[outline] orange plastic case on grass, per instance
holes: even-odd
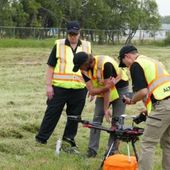
[[[129,157],[127,155],[119,154],[115,154],[117,155],[109,156],[104,162],[103,170],[136,170],[138,169],[137,164],[136,158],[134,156],[130,156],[130,160]]]

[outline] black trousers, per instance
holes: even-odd
[[[87,92],[87,90],[86,88],[82,89],[68,89],[56,87],[53,87],[54,91],[54,95],[52,99],[51,100],[47,100],[47,108],[38,133],[36,136],[36,138],[44,142],[46,142],[49,138],[54,130],[59,120],[65,104],[67,105],[66,110],[66,114],[69,115],[81,115],[83,109],[85,104],[85,100]],[[68,138],[74,140],[75,135],[76,137],[78,127],[78,123],[75,121],[67,118],[67,120],[64,132],[63,137]]]

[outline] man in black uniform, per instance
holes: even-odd
[[[118,68],[118,65],[116,61],[110,57],[101,55],[97,56],[93,56],[84,52],[78,52],[74,57],[74,58],[73,62],[75,66],[74,65],[73,71],[78,71],[79,68],[82,72],[82,75],[86,83],[86,86],[88,90],[91,95],[97,95],[95,103],[95,111],[93,119],[93,123],[97,123],[97,124],[101,125],[103,121],[103,120],[104,115],[106,119],[109,123],[110,122],[110,118],[112,118],[112,124],[113,126],[117,125],[117,117],[118,117],[125,112],[125,105],[122,101],[122,96],[127,93],[128,93],[128,78],[125,71]],[[88,157],[96,157],[99,146],[100,134],[100,130],[91,129],[89,142],[87,154]],[[108,142],[108,146],[110,146],[114,140],[114,146],[111,152],[112,154],[118,150],[118,141],[115,141],[113,136],[112,137],[111,134]],[[115,77],[117,80],[116,87],[110,88],[107,92],[107,86],[109,85],[110,77]],[[111,114],[109,108],[110,102],[112,106],[112,116]]]
[[[139,101],[143,101],[146,107],[147,111],[139,115],[135,121],[139,123],[141,121],[146,121],[146,125],[141,143],[141,152],[139,158],[139,170],[151,170],[153,166],[153,158],[155,146],[160,142],[162,151],[162,170],[169,170],[170,166],[170,76],[169,74],[161,62],[145,56],[139,54],[136,47],[129,45],[122,47],[119,53],[120,65],[122,67],[128,67],[130,70],[132,81],[133,89],[135,93],[131,100],[129,97],[124,96],[125,102],[127,104],[134,104]],[[147,114],[151,114],[153,118],[149,117],[146,119]]]
[[[83,80],[80,72],[75,73],[72,71],[74,54],[81,51],[91,52],[91,46],[90,42],[86,41],[80,40],[80,27],[78,21],[70,21],[67,26],[67,32],[68,34],[66,39],[57,40],[55,45],[52,50],[47,63],[48,64],[46,84],[46,91],[48,99],[47,100],[47,108],[43,119],[38,133],[36,136],[36,141],[40,143],[45,144],[51,135],[55,128],[58,122],[62,112],[65,105],[67,105],[66,112],[67,115],[74,115],[76,116],[81,114],[84,106],[87,91]],[[74,139],[77,133],[78,123],[75,121],[68,119],[67,120],[63,136],[63,146],[65,143],[68,147],[62,148],[66,151],[72,151],[76,150],[76,144]]]

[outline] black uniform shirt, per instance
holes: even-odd
[[[52,67],[55,67],[57,63],[56,52],[56,45],[55,45],[52,50],[48,59],[47,64]],[[80,46],[82,44],[81,41],[82,40],[79,40],[76,48],[74,49],[72,49],[70,43],[68,39],[65,40],[65,45],[69,46],[72,50],[73,52],[73,54],[75,54],[78,46]]]
[[[130,68],[130,72],[132,80],[132,83],[133,91],[136,92],[140,90],[148,87],[148,86],[144,73],[143,68],[136,62],[134,62]],[[154,103],[157,101],[154,97],[153,94],[151,97],[152,103]]]
[[[104,69],[103,73],[104,79],[107,79],[111,77],[117,77],[117,74],[115,69],[112,64],[113,63],[107,62],[104,64]],[[116,84],[116,88],[122,88],[128,86],[128,81],[121,80]],[[83,79],[84,77],[85,82],[87,82],[91,79],[82,73]],[[92,74],[93,76],[93,72],[91,69]]]
[[[130,72],[132,80],[132,85],[134,93],[135,92],[140,90],[144,88],[147,88],[147,84],[144,73],[143,69],[139,64],[135,62],[135,64],[134,62],[130,68]]]

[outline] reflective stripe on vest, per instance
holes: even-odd
[[[80,71],[76,72],[73,72],[72,70],[74,65],[73,64],[73,59],[74,55],[70,46],[65,45],[65,39],[61,39],[56,41],[56,52],[57,62],[56,66],[54,70],[53,78],[52,82],[54,86],[71,89],[69,88],[76,89],[80,89],[85,87],[85,84]],[[84,52],[91,53],[91,46],[90,42],[82,41],[81,40],[82,44],[76,48],[76,53],[84,50],[86,51]],[[86,50],[90,50],[90,51],[88,51]]]
[[[146,79],[146,80],[148,84],[148,93],[145,99],[144,100],[145,104],[147,108],[148,114],[152,109],[152,105],[151,96],[153,95],[156,100],[161,100],[169,96],[170,96],[170,91],[165,93],[163,88],[170,87],[170,76],[166,70],[165,71],[163,64],[159,62],[152,59],[148,58],[144,56],[139,56],[136,61],[137,62],[138,62],[143,69]],[[145,68],[145,65],[150,68],[150,69]],[[152,70],[155,72],[150,72],[150,70]],[[153,80],[152,78],[153,76]]]
[[[94,87],[101,88],[99,87],[104,87],[104,81],[103,72],[105,61],[108,62],[107,58],[108,59],[110,59],[110,57],[102,55],[98,56],[94,56],[95,60],[95,65],[93,69],[93,74],[92,76],[91,71],[89,71],[87,72],[87,76],[90,77],[90,78],[92,82]],[[115,86],[111,88],[110,95],[110,102],[119,98],[119,96],[116,88],[115,87]],[[96,95],[99,97],[103,97],[102,93],[101,95]]]
[[[54,74],[53,78],[55,79],[68,81],[73,80],[79,82],[83,82],[84,81],[82,77],[77,75],[69,74]]]
[[[60,42],[59,52],[60,60],[60,66],[59,71],[60,73],[64,73],[65,71],[65,67],[66,67],[65,63],[66,59],[65,56],[66,58],[66,52],[65,39],[62,39]]]
[[[153,93],[153,91],[161,85],[167,82],[170,82],[170,75],[165,75],[161,74],[163,73],[163,70],[159,68],[158,67],[157,73],[158,73],[156,77],[157,78],[153,80],[148,86],[148,92],[146,102],[146,107],[150,101],[151,103],[151,98],[150,98]]]
[[[98,82],[101,82],[102,78],[102,74],[103,74],[102,70],[102,66],[104,58],[103,54],[102,56],[101,54],[97,59],[96,63],[97,61],[97,71],[96,75],[97,75]]]
[[[60,65],[59,72],[61,73],[65,73],[66,63],[66,52],[65,39],[61,39],[60,42],[59,52],[60,60]],[[89,42],[85,41],[82,40],[82,51],[87,52],[85,53],[89,53],[92,52],[88,50],[90,49],[91,50],[89,47]]]

